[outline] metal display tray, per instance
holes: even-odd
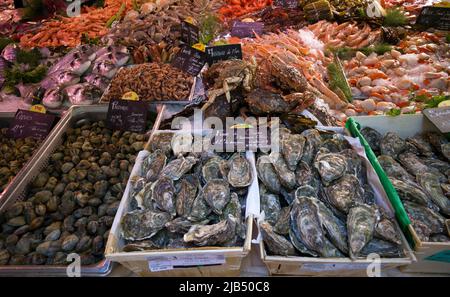
[[[90,106],[72,106],[47,138],[47,140],[39,152],[38,157],[31,162],[27,168],[26,172],[17,183],[8,198],[0,207],[0,213],[6,211],[15,201],[26,199],[27,190],[28,186],[47,165],[52,154],[63,142],[64,135],[67,130],[75,125],[79,120],[86,119],[96,121],[106,119],[108,105],[92,105]],[[0,276],[22,276],[26,275],[41,276],[67,276],[67,266],[63,265],[4,265],[0,267]],[[93,265],[81,266],[81,276],[106,276],[112,271],[113,265],[110,260],[105,259]],[[160,120],[160,112],[153,126],[154,127]],[[151,108],[158,110],[160,106]],[[152,127],[148,133],[150,134],[153,129]]]
[[[12,193],[14,189],[23,178],[24,176],[30,169],[31,164],[35,162],[41,155],[40,151],[47,146],[50,139],[51,131],[49,134],[36,149],[33,154],[28,161],[24,164],[20,170],[9,183],[4,191],[0,192],[0,206],[5,202]],[[0,112],[0,128],[8,128],[15,116],[16,112]],[[57,117],[58,122],[62,114],[62,112],[56,112],[54,113]],[[52,131],[57,127],[57,123],[52,129]]]
[[[152,105],[166,104],[185,105],[189,104],[197,95],[198,93],[202,93],[203,85],[199,76],[195,77],[194,78],[193,83],[190,90],[189,97],[184,100],[173,100],[149,101],[144,99],[146,98],[141,98],[139,99],[148,102]],[[119,69],[115,75],[111,80],[107,87],[103,93],[99,101],[99,104],[104,104],[110,102],[105,100],[106,95],[108,94],[111,87],[112,82],[115,76],[116,76],[125,68],[131,68],[137,65],[126,65],[128,66],[123,66],[119,68]]]

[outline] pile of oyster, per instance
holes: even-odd
[[[81,258],[81,265],[94,264],[103,258],[104,246],[107,238],[137,154],[144,146],[146,139],[145,135],[127,132],[113,131],[105,127],[103,120],[92,124],[83,119],[73,128],[68,130],[62,143],[51,156],[48,164],[37,176],[30,186],[24,199],[15,203],[0,215],[0,265],[60,265],[67,264],[67,254],[78,253]]]
[[[389,132],[383,136],[374,129],[367,127],[360,130],[378,156],[378,161],[390,179],[404,205],[405,209],[418,236],[424,242],[450,242],[450,237],[444,221],[450,217],[450,142],[442,135],[436,132],[432,132],[403,139],[395,133]]]
[[[200,246],[241,246],[245,238],[246,231],[244,214],[248,189],[253,179],[251,164],[242,153],[231,154],[225,153],[217,154],[210,150],[199,153],[191,152],[193,138],[191,134],[175,134],[171,132],[160,132],[154,136],[151,142],[150,154],[144,159],[139,174],[131,178],[130,205],[129,211],[121,218],[122,235],[126,242],[123,250],[127,252],[169,248],[186,248]]]
[[[270,254],[288,256],[298,255],[320,257],[349,257],[353,258],[364,257],[371,253],[376,253],[383,257],[399,257],[402,253],[399,231],[395,225],[375,203],[375,195],[368,184],[365,165],[362,159],[342,135],[310,128],[297,135],[285,128],[280,128],[280,153],[273,151],[269,154],[261,154],[257,161],[257,169],[260,182],[261,209],[264,214],[264,220],[259,224],[265,245]]]
[[[8,139],[7,134],[8,128],[4,128],[0,130],[0,193],[4,191],[7,186],[17,173],[21,170],[23,166],[31,157],[33,153],[40,145],[40,141],[32,138],[17,139],[9,138]]]

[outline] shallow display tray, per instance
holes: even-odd
[[[89,106],[72,106],[66,114],[54,128],[52,132],[48,137],[43,149],[39,151],[38,157],[27,167],[27,171],[16,185],[8,199],[1,205],[0,212],[5,212],[15,201],[26,199],[28,186],[35,178],[47,165],[52,153],[63,143],[63,137],[66,131],[74,125],[78,121],[84,119],[95,121],[106,119],[108,105],[91,105]],[[41,276],[67,276],[67,265],[4,265],[0,267],[0,276],[22,276],[26,275]],[[101,261],[92,265],[81,266],[81,276],[106,276],[112,271],[113,265],[110,261],[105,258]],[[161,120],[159,113],[153,127]]]
[[[370,270],[374,261],[370,259],[359,259],[353,260],[349,258],[319,258],[303,256],[276,256],[268,255],[265,249],[263,240],[261,238],[259,245],[261,258],[267,267],[271,275],[310,276],[367,276],[368,269]],[[394,219],[395,226],[398,231],[401,238],[404,257],[400,258],[380,258],[379,261],[381,271],[394,268],[408,265],[415,261],[415,257],[409,246],[407,241],[400,228],[396,220]],[[379,193],[379,199],[376,204],[382,203],[381,207],[384,205],[390,208],[391,206],[382,186],[377,177],[375,171],[369,176],[374,178],[372,185]],[[330,130],[340,133],[344,133],[343,129],[339,127],[318,127],[319,129]],[[370,163],[366,161],[367,172],[373,169]]]
[[[31,164],[35,162],[39,157],[41,155],[40,151],[47,147],[50,141],[52,131],[54,131],[58,125],[62,112],[52,112],[56,117],[55,122],[49,134],[36,149],[33,154],[28,161],[24,164],[20,170],[9,183],[2,193],[0,191],[0,207],[5,202],[12,193],[14,189],[19,183],[30,169]],[[16,113],[14,112],[0,112],[0,128],[4,128],[9,127]]]
[[[401,268],[402,272],[433,273],[450,274],[450,242],[424,242],[420,240],[412,225],[410,223],[401,201],[398,195],[384,171],[379,164],[373,151],[367,145],[366,152],[370,159],[372,158],[368,155],[373,155],[375,159],[370,162],[377,162],[373,167],[378,167],[378,174],[389,197],[393,204],[397,203],[400,209],[396,213],[403,231],[410,241],[414,249],[417,262]],[[359,123],[360,128],[370,127],[378,131],[383,135],[388,132],[397,132],[401,138],[412,137],[418,133],[431,132],[438,132],[437,128],[422,114],[417,114],[413,115],[402,115],[394,117],[388,116],[359,116],[351,118],[357,123],[349,128],[354,130]],[[356,130],[351,132],[356,135]],[[449,220],[447,220],[446,224],[449,224]]]
[[[189,104],[197,94],[201,94],[201,88],[203,88],[203,85],[201,83],[201,79],[198,78],[200,77],[193,77],[193,83],[191,87],[190,93],[187,99],[185,100],[163,100],[159,101],[155,100],[145,100],[144,98],[140,98],[140,100],[147,102],[148,102],[152,105],[164,104],[185,105]],[[112,79],[103,93],[99,101],[99,104],[107,104],[110,102],[105,100],[106,96],[109,92],[113,79],[125,68],[131,68],[136,66],[138,65],[126,65],[128,66],[123,66],[119,68],[119,69]]]
[[[243,246],[239,247],[205,247],[177,249],[164,249],[134,252],[123,252],[124,240],[121,235],[122,230],[121,225],[121,220],[123,216],[129,209],[131,198],[129,194],[131,185],[129,181],[124,192],[124,196],[117,212],[108,240],[106,248],[106,258],[114,262],[118,262],[136,274],[142,276],[175,276],[179,277],[224,276],[240,276],[242,261],[249,253],[251,248],[253,221],[253,213],[259,212],[259,192],[257,183],[255,162],[253,153],[246,152],[246,156],[252,165],[253,175],[253,182],[249,187],[246,203],[246,237]],[[139,153],[138,158],[132,171],[131,177],[137,175],[140,168],[140,164],[144,158],[151,153],[145,150]],[[168,265],[173,265],[172,269],[157,271],[152,271],[150,262],[157,266]],[[178,131],[170,130],[159,130],[153,132],[148,142],[151,143],[153,137],[158,133],[165,132],[175,133]],[[218,264],[217,259],[223,259],[224,263]],[[253,199],[258,200],[257,204],[249,202]],[[203,261],[209,262],[209,264],[198,264]],[[187,261],[192,265],[186,265]],[[185,263],[180,264],[180,261]]]

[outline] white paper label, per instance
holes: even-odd
[[[349,270],[366,270],[369,264],[367,263],[353,263],[349,264],[343,263],[337,263],[333,264],[325,263],[321,264],[317,263],[318,264],[305,264],[300,267],[300,271],[306,271],[304,272],[311,271],[317,272],[326,271],[330,271]]]
[[[201,266],[210,265],[220,265],[225,263],[225,255],[181,255],[179,256],[171,256],[161,257],[149,258],[149,267],[152,272],[160,271],[169,270],[179,267]]]
[[[161,260],[157,260],[155,261],[149,261],[149,268],[151,272],[155,272],[171,270],[173,269],[173,266],[171,262],[169,261]]]

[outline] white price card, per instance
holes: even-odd
[[[202,254],[196,255],[192,254],[190,255],[167,256],[161,257],[154,257],[148,258],[149,263],[149,267],[152,272],[160,271],[169,270],[179,267],[192,267],[199,266],[216,265],[220,265],[225,263],[225,255],[212,255]]]

